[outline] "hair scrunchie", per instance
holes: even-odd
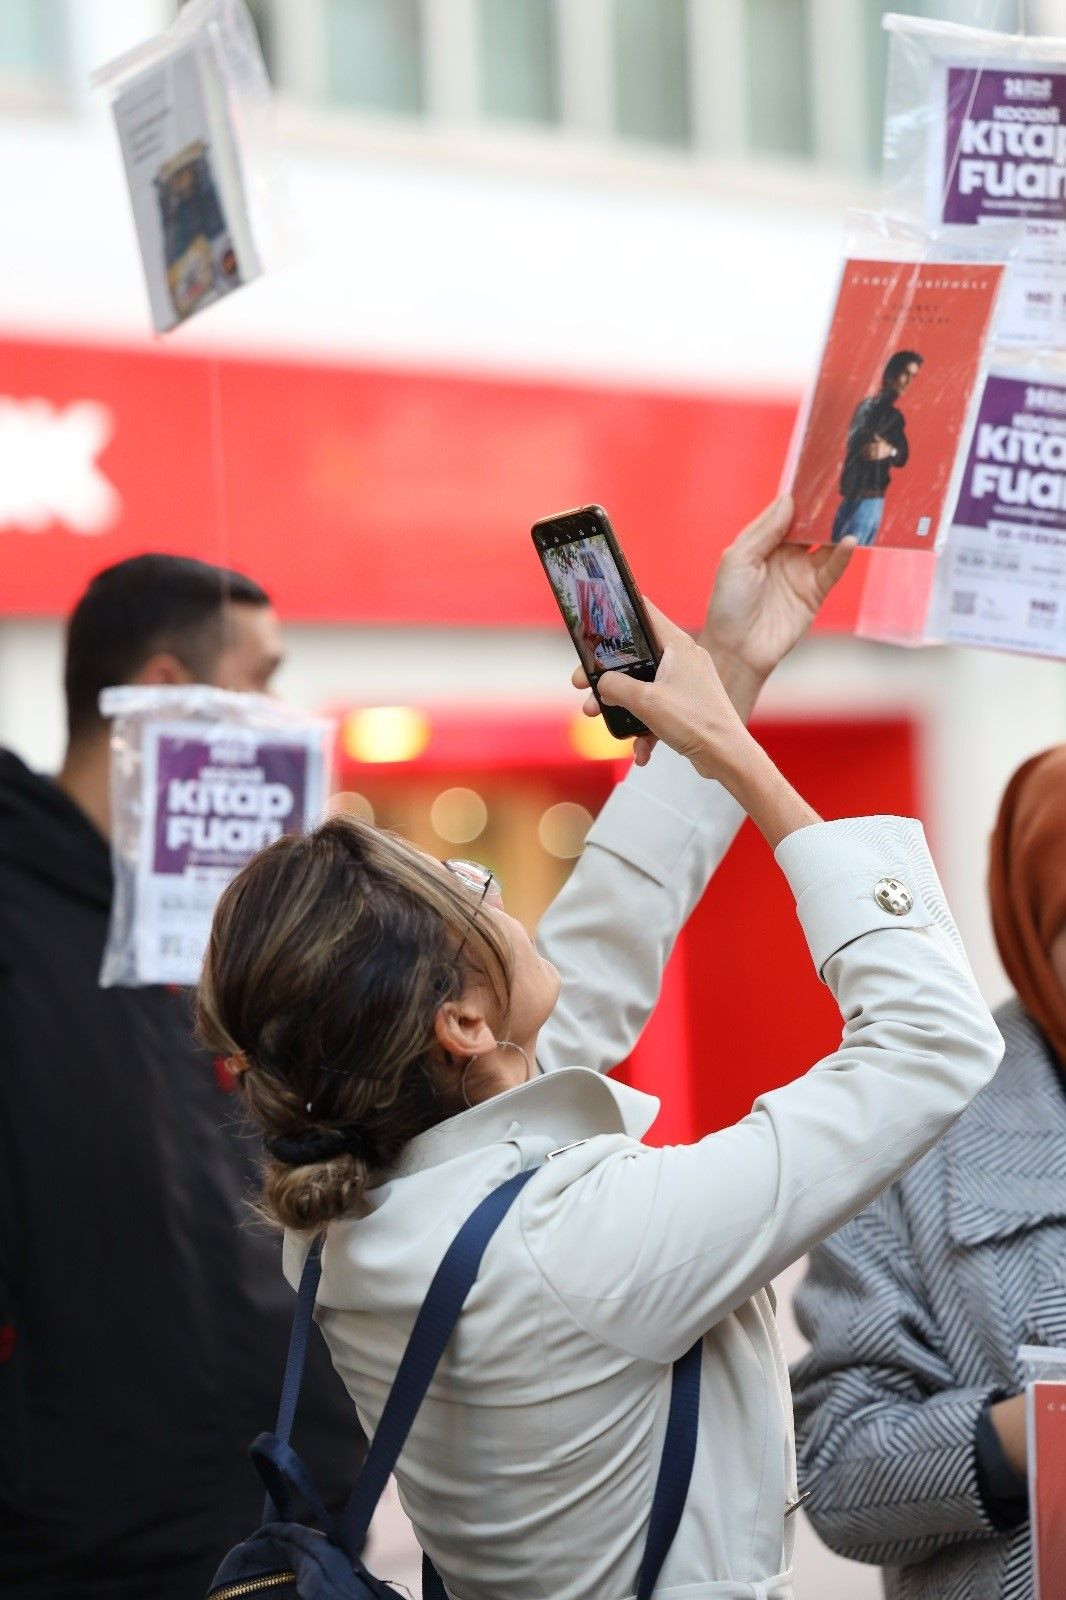
[[[288,1135],[279,1135],[267,1139],[266,1146],[271,1155],[283,1163],[292,1166],[310,1165],[330,1160],[345,1153],[366,1162],[368,1144],[365,1134],[356,1126],[350,1125],[345,1127],[307,1130]]]

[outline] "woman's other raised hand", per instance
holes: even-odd
[[[774,502],[729,544],[720,561],[699,642],[706,648],[741,716],[746,720],[767,677],[809,628],[828,594],[846,569],[856,542],[848,538],[837,545],[812,548],[786,542],[794,511],[792,498],[786,494]]]

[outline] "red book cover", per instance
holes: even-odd
[[[1066,1600],[1066,1381],[1037,1381],[1029,1386],[1029,1425],[1028,1432],[1031,1530],[1036,1600]]]
[[[793,478],[796,515],[790,538],[801,543],[834,543],[850,535],[861,544],[933,550],[1003,273],[1002,266],[850,260],[846,262]]]

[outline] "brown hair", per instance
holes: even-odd
[[[398,838],[349,817],[335,817],[310,834],[284,837],[255,857],[224,891],[216,910],[198,993],[197,1028],[207,1048],[247,1065],[241,1079],[248,1107],[270,1142],[346,1129],[347,1148],[308,1160],[272,1152],[265,1165],[262,1204],[268,1217],[295,1229],[316,1228],[357,1209],[370,1172],[390,1165],[410,1138],[460,1109],[441,1074],[433,1021],[441,1004],[460,995],[472,977],[486,981],[502,1021],[509,1005],[513,960],[508,942],[466,887]]]

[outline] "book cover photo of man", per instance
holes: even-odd
[[[924,359],[918,351],[907,349],[896,351],[886,363],[878,392],[863,399],[853,413],[848,432],[839,487],[842,498],[833,521],[831,543],[837,543],[850,536],[861,546],[873,546],[880,527],[892,471],[905,468],[910,454],[903,415],[897,404],[916,379]]]
[[[935,550],[1002,282],[1002,265],[852,259],[846,260],[790,476],[796,512],[789,538],[804,544],[838,543],[849,537],[863,547]]]

